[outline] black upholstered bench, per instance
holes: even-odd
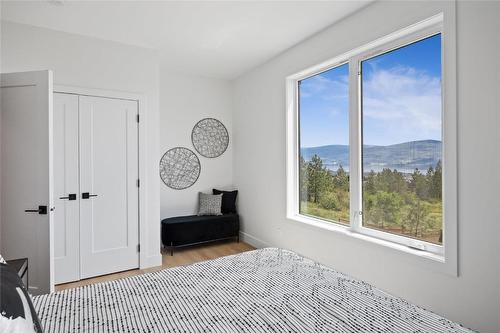
[[[218,216],[198,216],[196,215],[167,218],[161,221],[161,232],[162,242],[164,246],[170,249],[172,256],[174,247],[179,247],[225,239],[236,238],[239,242],[239,218],[238,214],[225,214]]]

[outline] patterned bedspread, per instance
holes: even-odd
[[[459,325],[401,299],[383,292],[364,282],[355,279],[289,251],[275,248],[266,248],[186,266],[169,269],[109,282],[76,288],[34,298],[35,307],[46,332],[353,332],[397,333],[418,332],[472,332]]]

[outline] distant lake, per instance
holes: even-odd
[[[424,174],[429,167],[435,167],[438,161],[442,160],[442,142],[435,140],[422,140],[420,141],[414,141],[385,146],[363,145],[363,172],[366,173],[372,171],[379,172],[386,168],[395,169],[403,173],[413,173],[414,169],[419,169]],[[301,154],[305,161],[310,161],[314,155],[318,155],[321,159],[325,167],[334,172],[341,166],[349,173],[349,145],[327,145],[325,146],[301,148]]]

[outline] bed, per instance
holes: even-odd
[[[396,333],[411,332],[468,333],[472,331],[404,300],[381,291],[367,283],[355,279],[287,250],[272,248],[265,248],[182,267],[173,268],[123,279],[66,290],[51,294],[34,297],[34,304],[45,332],[267,332],[392,332]]]

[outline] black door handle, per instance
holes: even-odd
[[[89,199],[91,197],[97,197],[98,195],[93,194],[89,194],[89,192],[83,192],[82,195],[82,199]]]
[[[61,197],[58,199],[67,199],[71,201],[72,200],[76,200],[76,194],[67,194],[69,195],[65,197]]]
[[[46,215],[47,213],[47,206],[39,206],[38,209],[28,209],[24,211],[26,212],[30,212],[37,213],[41,215]]]

